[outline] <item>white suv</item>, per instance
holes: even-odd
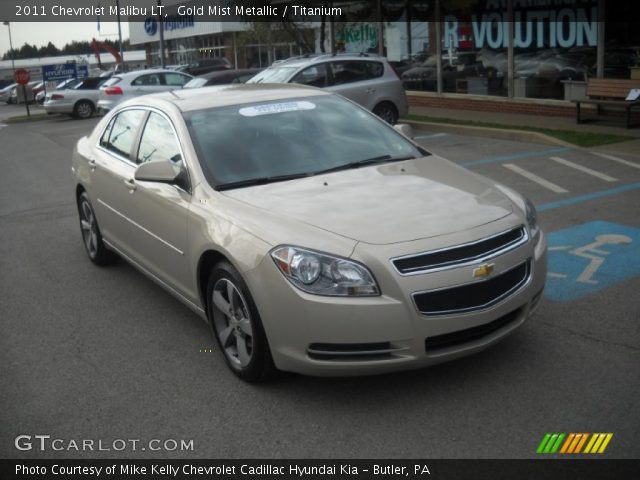
[[[247,83],[298,83],[322,88],[342,95],[366,108],[391,124],[395,124],[399,117],[408,113],[408,103],[402,83],[385,58],[369,54],[332,54],[327,55],[308,55],[289,59],[273,65],[250,79]]]

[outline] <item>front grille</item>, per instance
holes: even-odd
[[[489,323],[471,328],[445,334],[430,337],[425,340],[425,347],[428,353],[437,350],[452,347],[477,340],[489,335],[492,333],[501,329],[515,321],[519,316],[523,308],[519,308]]]
[[[475,262],[502,254],[526,242],[528,238],[525,227],[521,226],[478,241],[423,253],[392,259],[393,264],[400,274],[407,275],[457,267],[469,263]]]
[[[308,347],[307,352],[310,357],[315,359],[326,360],[338,359],[342,361],[349,360],[359,360],[363,359],[372,360],[387,357],[401,349],[393,347],[389,342],[379,342],[377,343],[334,344],[326,343],[313,343]]]
[[[530,274],[530,262],[529,261],[487,280],[472,283],[454,287],[413,294],[416,306],[421,313],[429,315],[440,315],[465,312],[484,309],[496,304],[517,291],[528,281]]]

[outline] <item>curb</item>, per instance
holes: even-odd
[[[462,134],[468,135],[494,138],[507,140],[537,143],[574,148],[578,146],[539,132],[532,132],[528,131],[464,125],[448,124],[401,119],[403,123],[407,123],[417,130],[427,130],[445,133]]]
[[[26,116],[16,116],[7,118],[1,121],[1,123],[8,124],[14,124],[35,122],[52,118],[51,115],[39,113],[37,114],[33,114],[29,117],[23,118]]]

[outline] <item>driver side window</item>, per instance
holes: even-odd
[[[151,112],[149,116],[143,131],[136,159],[137,164],[155,161],[169,161],[176,165],[180,165],[182,161],[179,145],[174,133],[171,125],[167,119],[155,112]]]

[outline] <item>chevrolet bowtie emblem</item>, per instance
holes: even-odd
[[[477,268],[473,270],[473,277],[476,278],[485,278],[491,275],[494,270],[495,265],[491,263],[492,264],[483,264],[481,265]]]

